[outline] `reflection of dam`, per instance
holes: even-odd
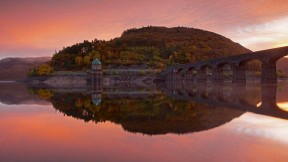
[[[165,94],[174,99],[192,101],[202,103],[211,104],[209,105],[228,107],[232,108],[256,113],[281,118],[288,119],[288,113],[278,108],[276,100],[277,84],[264,84],[258,85],[260,89],[258,96],[259,100],[258,103],[251,103],[247,100],[247,96],[251,91],[249,93],[249,88],[256,88],[254,87],[238,84],[232,84],[228,85],[222,84],[199,84],[187,83],[185,84],[172,82],[174,83],[166,83],[162,90]],[[256,87],[257,85],[252,85]]]

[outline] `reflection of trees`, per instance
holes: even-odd
[[[99,122],[110,121],[122,125],[122,128],[130,132],[138,132],[150,135],[172,133],[186,133],[204,130],[216,127],[230,121],[234,118],[240,116],[243,112],[235,110],[221,107],[215,107],[203,104],[192,102],[173,100],[162,94],[154,95],[144,99],[128,99],[130,98],[121,99],[107,98],[107,96],[101,96],[104,98],[101,103],[97,106],[93,104],[91,95],[79,93],[54,93],[50,100],[55,108],[66,115],[86,121],[93,121],[97,123]]]
[[[0,86],[0,102],[1,102],[8,105],[15,105],[28,104],[26,105],[34,104],[45,105],[50,104],[40,98],[39,99],[39,95],[36,96],[30,93],[30,89],[27,86],[27,85],[20,83],[16,83],[13,82],[9,83],[1,83]],[[28,92],[27,90],[28,88]]]
[[[30,89],[30,93],[38,95],[41,99],[45,100],[49,100],[53,95],[53,92],[51,90],[47,89],[39,88],[41,89]]]
[[[89,95],[85,95],[70,93],[69,94],[63,93],[55,93],[51,100],[53,107],[60,111],[61,112],[69,116],[72,116],[78,119],[83,119],[81,120],[88,121],[93,120],[94,115],[93,115],[96,108],[91,102],[92,102],[91,96]]]

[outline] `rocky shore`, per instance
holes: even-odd
[[[77,72],[79,73],[59,74],[55,74],[50,76],[36,77],[32,77],[21,81],[21,82],[25,82],[29,84],[36,85],[41,85],[50,87],[55,88],[76,88],[87,87],[88,83],[87,84],[87,80],[89,77],[87,73],[81,73]],[[149,74],[145,75],[104,75],[103,80],[103,85],[106,86],[117,84],[131,84],[143,86],[148,86],[153,84],[153,80],[155,79],[155,75]]]

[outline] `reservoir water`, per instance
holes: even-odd
[[[83,88],[73,89],[55,89],[40,87],[31,87],[17,83],[0,83],[0,161],[10,162],[19,161],[65,161],[69,162],[78,161],[134,161],[190,161],[250,161],[269,162],[274,161],[281,162],[288,161],[288,83],[282,82],[277,85],[263,85],[255,83],[251,83],[244,85],[234,85],[229,83],[221,84],[172,84],[142,87],[122,85],[110,87],[102,87],[98,89]]]

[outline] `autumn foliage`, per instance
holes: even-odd
[[[27,74],[30,76],[44,76],[49,75],[53,72],[53,68],[49,65],[47,64],[43,64],[39,66],[30,70],[31,71]]]
[[[140,65],[144,64],[154,68],[164,68],[175,64],[193,62],[217,58],[227,56],[250,52],[251,51],[225,37],[214,33],[198,29],[179,27],[172,28],[160,27],[154,27],[150,26],[137,29],[131,29],[124,31],[121,37],[113,39],[109,41],[96,40],[90,41],[86,41],[64,48],[58,52],[55,53],[51,62],[51,67],[55,70],[82,70],[89,69],[91,63],[95,58],[99,59],[104,67],[108,65]]]

